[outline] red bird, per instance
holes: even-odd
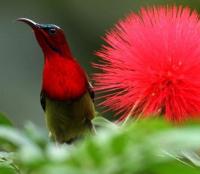
[[[65,38],[63,30],[59,27],[53,24],[39,24],[29,19],[25,18],[19,18],[18,21],[22,21],[31,26],[35,34],[37,40],[44,53],[44,61],[43,78],[41,94],[41,103],[42,107],[45,112],[46,123],[51,135],[53,139],[60,143],[64,143],[65,142],[70,143],[77,138],[83,134],[86,130],[92,130],[93,127],[91,121],[93,119],[95,111],[93,100],[94,98],[94,93],[85,72],[75,59],[71,53],[70,49]]]

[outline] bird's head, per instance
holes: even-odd
[[[58,54],[64,57],[71,57],[71,53],[69,47],[65,38],[64,31],[59,27],[53,24],[40,24],[33,21],[29,19],[25,18],[18,18],[17,21],[20,21],[25,23],[29,25],[33,30],[35,34],[37,40],[44,53],[45,57],[47,57],[52,54]]]

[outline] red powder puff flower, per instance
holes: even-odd
[[[175,7],[155,7],[140,10],[139,14],[132,13],[126,19],[121,21],[106,35],[105,40],[107,43],[97,54],[101,59],[101,63],[93,65],[102,71],[94,75],[95,85],[95,89],[101,93],[104,100],[101,105],[105,106],[114,111],[121,116],[121,121],[129,115],[136,116],[146,116],[154,114],[159,114],[164,115],[167,120],[178,122],[191,118],[200,116],[200,24],[199,15],[194,11],[192,12],[189,8]]]

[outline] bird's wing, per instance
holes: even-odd
[[[45,95],[43,91],[41,91],[40,96],[40,102],[43,109],[45,112],[46,106],[46,102]]]
[[[92,84],[88,81],[88,91],[90,95],[91,99],[92,97],[93,103],[94,101],[95,95]]]

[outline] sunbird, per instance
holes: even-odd
[[[71,143],[80,137],[82,137],[85,132],[93,132],[93,126],[91,121],[94,117],[95,113],[94,100],[94,92],[91,83],[89,82],[87,74],[74,57],[71,52],[68,44],[66,40],[64,32],[61,28],[56,25],[52,24],[40,24],[26,18],[18,18],[17,21],[21,21],[27,24],[31,27],[40,46],[43,52],[44,58],[44,62],[42,83],[42,87],[40,95],[40,102],[43,109],[45,113],[46,124],[49,130],[52,139],[59,143]]]

